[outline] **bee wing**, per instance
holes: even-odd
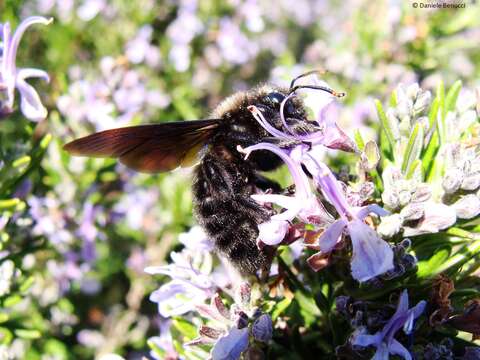
[[[75,140],[65,145],[64,149],[73,155],[97,157],[110,157],[117,158],[128,167],[141,172],[152,173],[169,171],[179,166],[187,166],[191,165],[201,147],[205,144],[219,126],[220,120],[216,119],[209,120],[185,121],[127,127],[103,131]]]

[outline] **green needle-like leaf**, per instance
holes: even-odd
[[[410,173],[411,168],[413,164],[420,156],[423,145],[423,138],[424,134],[422,125],[418,122],[413,129],[411,133],[403,156],[402,171],[405,174]]]
[[[375,99],[375,103],[377,111],[378,116],[385,134],[390,145],[390,149],[389,149],[394,155],[395,145],[395,137],[393,132],[391,128],[391,125],[385,113],[382,105],[380,101]]]
[[[449,90],[446,96],[445,101],[445,110],[448,114],[449,111],[454,111],[456,105],[457,99],[462,87],[462,82],[458,79],[452,86]]]

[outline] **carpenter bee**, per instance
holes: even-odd
[[[260,190],[278,192],[282,191],[279,184],[261,175],[259,171],[271,171],[283,164],[276,155],[267,151],[256,151],[246,160],[237,150],[237,146],[245,147],[265,141],[275,141],[279,147],[293,146],[292,142],[273,138],[253,117],[249,107],[255,105],[274,129],[285,131],[280,115],[281,104],[288,97],[287,101],[283,104],[284,118],[290,130],[301,133],[306,133],[319,130],[317,123],[308,120],[302,99],[290,95],[300,88],[307,88],[326,91],[337,97],[344,96],[324,86],[310,85],[294,85],[297,80],[316,71],[312,71],[301,75],[292,80],[289,89],[263,85],[248,91],[236,93],[224,100],[213,112],[211,119],[135,126],[102,131],[73,141],[65,145],[64,149],[73,155],[117,158],[128,167],[141,172],[153,173],[169,171],[181,166],[192,165],[196,158],[199,162],[194,171],[193,189],[195,214],[200,224],[214,242],[217,253],[227,258],[242,275],[247,276],[268,265],[270,256],[267,248],[259,249],[256,244],[259,224],[269,220],[271,211],[254,201],[250,196]]]

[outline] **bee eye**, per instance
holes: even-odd
[[[286,96],[278,92],[271,92],[265,96],[264,100],[267,105],[268,103],[268,107],[272,108],[276,111],[279,111],[281,103],[285,100]],[[292,117],[295,113],[295,107],[292,101],[290,100],[289,100],[285,103],[284,108],[284,115],[287,117]]]
[[[266,100],[274,105],[279,107],[281,103],[285,98],[286,97],[282,94],[277,92],[271,92],[266,96]]]

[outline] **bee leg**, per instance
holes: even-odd
[[[252,179],[255,186],[264,191],[271,190],[275,193],[278,193],[282,191],[282,188],[279,183],[264,176],[258,173],[255,173],[254,178]]]
[[[288,139],[272,137],[268,137],[263,139],[266,142],[276,145],[281,148],[284,149],[288,149],[298,145],[305,143],[300,140]]]
[[[265,256],[265,260],[260,269],[259,282],[264,283],[268,280],[270,273],[271,266],[275,257],[276,253],[276,247],[266,246],[262,249],[262,251]]]
[[[300,135],[305,135],[320,131],[321,129],[312,122],[298,119],[291,118],[287,118],[286,120],[288,125],[289,125],[290,130],[295,134]]]

